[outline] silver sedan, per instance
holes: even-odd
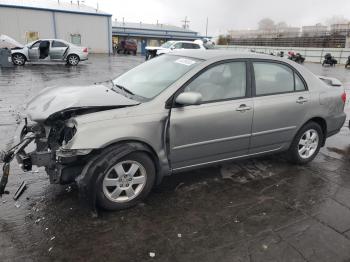
[[[27,62],[39,62],[43,61],[48,62],[65,62],[70,65],[75,66],[81,61],[84,61],[88,59],[88,48],[84,47],[81,47],[60,39],[41,39],[25,45],[23,48],[16,48],[12,49],[12,60],[14,64],[19,66],[23,65]]]
[[[286,151],[292,163],[304,164],[314,159],[328,137],[339,132],[345,120],[344,105],[347,97],[340,82],[326,77],[317,77],[302,66],[291,61],[269,56],[247,53],[231,53],[227,51],[191,51],[175,52],[150,60],[129,71],[112,81],[82,88],[76,87],[51,88],[44,90],[27,105],[28,121],[21,134],[22,140],[18,146],[5,154],[6,164],[16,155],[23,168],[28,171],[34,165],[46,167],[51,182],[64,184],[76,181],[83,195],[93,204],[103,208],[113,210],[130,207],[146,197],[154,185],[159,183],[165,175],[229,161]],[[37,143],[37,150],[30,153],[25,152],[26,145],[33,140]]]

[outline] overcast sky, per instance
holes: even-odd
[[[213,36],[220,34],[225,33],[230,29],[253,29],[257,27],[257,23],[263,18],[268,17],[277,22],[285,21],[289,25],[297,26],[306,25],[312,25],[320,22],[325,23],[327,19],[334,15],[339,15],[350,19],[350,0],[210,0],[135,0],[85,0],[86,4],[96,7],[98,1],[100,9],[113,14],[113,18],[120,20],[125,16],[125,21],[134,22],[156,23],[157,19],[161,23],[181,26],[181,21],[187,16],[190,21],[190,29],[197,31],[203,34],[205,33],[206,18],[209,17],[209,34]]]

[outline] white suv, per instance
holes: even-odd
[[[172,50],[187,49],[200,49],[205,50],[205,47],[201,43],[189,41],[168,41],[159,47],[155,47],[149,46],[146,47],[146,60],[147,60],[156,56],[159,55],[165,54],[171,52]]]

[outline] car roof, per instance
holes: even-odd
[[[181,41],[174,41],[174,43],[187,43],[198,44],[193,41],[183,41],[179,40]]]
[[[169,55],[183,56],[198,59],[205,60],[216,59],[214,58],[221,59],[219,58],[226,59],[249,58],[262,59],[266,59],[280,61],[284,61],[288,60],[275,56],[250,52],[243,52],[228,50],[221,49],[201,50],[186,49],[184,50],[175,50]]]

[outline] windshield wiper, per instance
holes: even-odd
[[[116,84],[112,81],[111,80],[113,87],[116,87],[127,93],[131,95],[135,95],[135,94],[123,86],[121,85]]]

